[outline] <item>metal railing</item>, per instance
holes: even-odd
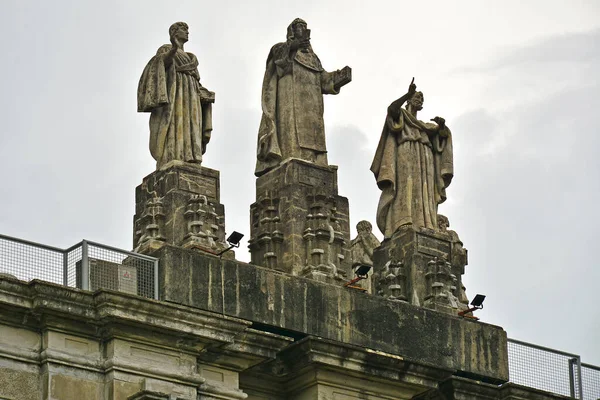
[[[508,350],[509,372],[510,382],[582,400],[600,400],[600,367],[582,363],[579,355],[569,353],[513,339],[508,339]]]
[[[158,259],[148,256],[119,249],[91,241],[84,240],[66,250],[0,234],[0,274],[7,274],[26,281],[38,279],[54,283],[86,290],[111,289],[151,298],[158,299]]]

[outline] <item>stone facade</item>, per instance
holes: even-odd
[[[350,242],[349,211],[348,199],[338,195],[337,176],[337,166],[321,166],[302,160],[292,159],[256,179],[256,201],[251,207],[251,233],[249,243],[252,263],[290,274],[323,281],[340,282],[346,278],[350,270],[349,247]]]
[[[225,224],[224,207],[220,202],[220,189],[219,172],[196,164],[173,162],[164,168],[145,177],[141,185],[136,188],[136,213],[134,217],[134,236],[133,241],[135,250],[142,253],[149,254],[166,244],[215,253],[227,248],[225,241]]]
[[[166,245],[160,251],[162,270],[161,284],[163,301],[155,301],[123,293],[108,291],[88,292],[39,281],[25,282],[6,276],[0,277],[0,398],[14,400],[217,400],[385,400],[566,399],[559,396],[507,383],[506,336],[501,328],[476,322],[298,277],[181,248]]]

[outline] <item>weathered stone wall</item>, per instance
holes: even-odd
[[[199,393],[205,398],[242,399],[247,396],[239,389],[238,372],[266,360],[275,358],[278,351],[289,343],[290,339],[252,329],[247,321],[167,303],[162,303],[116,292],[86,292],[37,281],[29,283],[0,278],[0,398],[15,400],[124,400],[129,398],[144,399],[196,399]]]
[[[493,382],[508,381],[508,368],[506,334],[500,327],[468,320],[400,302],[388,300],[333,285],[280,273],[269,269],[234,261],[221,260],[216,257],[167,246],[156,253],[161,259],[161,299],[237,317],[288,330],[398,355],[414,361],[439,366]]]
[[[193,251],[166,247],[161,250],[165,301],[155,301],[128,294],[109,291],[88,292],[38,281],[28,283],[11,278],[0,278],[0,398],[14,400],[190,400],[199,399],[242,400],[325,400],[476,399],[551,400],[563,397],[509,384],[495,385],[506,379],[504,332],[499,327],[464,320],[441,313],[376,297],[238,262],[225,261]],[[175,300],[195,306],[174,304]]]

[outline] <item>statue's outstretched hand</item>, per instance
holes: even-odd
[[[416,84],[414,84],[414,77],[413,77],[411,82],[409,86],[408,93],[411,97],[416,91]]]

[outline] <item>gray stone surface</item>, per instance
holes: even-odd
[[[176,162],[165,168],[154,172],[143,179],[142,184],[136,188],[136,213],[134,217],[134,247],[138,252],[149,254],[166,244],[168,244],[215,253],[227,248],[225,241],[225,207],[220,203],[219,172],[196,164]],[[233,256],[233,252],[228,252],[227,256]]]
[[[157,162],[157,170],[167,166],[169,162],[176,160],[185,162],[200,163],[211,136],[212,128],[212,104],[216,95],[200,85],[200,76],[198,70],[198,60],[194,54],[184,51],[184,45],[188,40],[188,25],[182,22],[176,22],[169,29],[170,43],[161,46],[145,68],[140,79],[137,94],[139,112],[150,112],[150,150],[153,157]]]
[[[220,260],[216,257],[167,246],[158,251],[161,262],[161,299],[237,317],[303,335],[313,335],[352,345],[393,354],[415,362],[434,365],[494,382],[502,382],[508,380],[508,368],[506,334],[501,328],[460,318],[424,308],[348,290],[341,286],[322,283],[239,262]]]
[[[251,328],[251,322],[170,303],[159,302],[117,292],[106,291],[93,293],[38,281],[25,282],[0,278],[0,397],[13,400],[43,399],[54,400],[83,400],[170,399],[193,400],[206,393],[216,398],[228,400],[241,399],[247,397],[239,387],[238,373],[277,356],[278,351],[292,342],[289,338]],[[219,381],[218,374],[225,377]]]
[[[382,192],[377,211],[377,225],[386,238],[390,238],[401,226],[412,225],[415,230],[421,227],[437,230],[437,205],[446,200],[446,189],[449,185],[453,176],[453,163],[452,136],[443,118],[434,117],[435,123],[422,122],[417,119],[417,112],[422,109],[423,94],[415,90],[414,77],[407,93],[394,102],[389,106],[383,130],[371,168],[378,185]],[[401,108],[407,102],[406,109]]]
[[[381,245],[379,241],[372,232],[372,223],[363,220],[358,223],[356,227],[357,231],[357,236],[351,241],[351,262],[353,267],[364,266],[362,265],[373,266],[373,254],[375,249]]]
[[[400,228],[391,238],[385,239],[381,246],[374,251],[374,270],[372,278],[373,292],[390,300],[403,301],[418,306],[422,306],[455,315],[461,310],[465,309],[468,302],[462,286],[462,276],[466,259],[466,250],[462,248],[462,242],[457,242],[457,236],[453,236],[447,231],[437,231],[421,228],[416,230],[408,225]]]
[[[464,248],[463,243],[455,231],[448,229],[450,225],[448,218],[444,215],[438,214],[438,224],[440,232],[447,233],[450,237],[452,249],[451,251],[449,260],[452,266],[452,272],[457,278],[457,290],[458,294],[457,296],[463,308],[468,308],[469,300],[467,296],[466,291],[462,278],[465,272],[465,267],[468,263],[468,253],[466,248]]]
[[[342,86],[351,81],[351,71],[349,67],[332,72],[325,71],[318,57],[313,51],[310,43],[311,37],[310,32],[305,21],[297,18],[288,27],[286,41],[273,46],[268,56],[262,91],[262,107],[263,113],[258,134],[256,176],[260,176],[279,165],[289,158],[297,158],[312,162],[322,166],[328,166],[327,159],[323,115],[323,94],[338,94]]]
[[[338,195],[337,178],[337,166],[321,166],[302,160],[292,159],[259,177],[256,182],[257,201],[251,205],[251,233],[249,243],[252,263],[291,274],[326,281],[341,281],[347,276],[350,269],[349,250],[349,208],[347,198]]]

